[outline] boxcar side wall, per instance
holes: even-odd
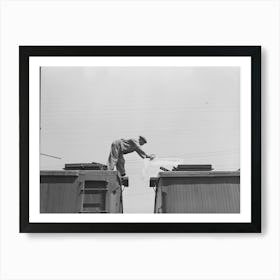
[[[69,176],[57,176],[41,176],[40,181],[40,213],[75,213],[79,211],[80,206],[81,202],[80,191],[80,184],[79,177]]]
[[[97,171],[93,170],[87,171],[41,171],[40,188],[40,213],[119,213],[123,212],[121,182],[115,171]]]
[[[165,177],[159,178],[158,188],[157,192],[162,195],[157,195],[155,211],[157,213],[234,213],[240,213],[240,176],[212,177]]]

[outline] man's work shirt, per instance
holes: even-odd
[[[146,154],[141,148],[139,143],[140,142],[135,139],[130,139],[124,140],[126,139],[120,139],[121,145],[121,149],[123,154],[127,154],[135,151],[136,152],[138,153],[140,157],[145,158],[148,156]]]

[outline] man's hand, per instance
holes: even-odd
[[[149,155],[146,157],[150,158],[150,160],[153,160],[156,156],[153,154]]]

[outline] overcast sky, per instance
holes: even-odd
[[[41,72],[41,152],[63,158],[61,160],[40,156],[40,169],[62,169],[65,163],[78,162],[97,162],[106,163],[112,141],[121,138],[136,138],[140,135],[144,135],[149,142],[142,148],[148,153],[155,153],[158,160],[179,158],[190,164],[204,163],[213,165],[215,170],[235,170],[239,168],[240,126],[240,67],[42,67]],[[126,213],[153,213],[154,191],[148,187],[148,181],[143,175],[144,162],[135,152],[125,156],[126,162],[126,169],[130,184],[124,194],[124,207]]]

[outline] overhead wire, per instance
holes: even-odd
[[[39,154],[44,156],[53,158],[61,160],[62,158],[55,156],[43,153],[41,153]]]

